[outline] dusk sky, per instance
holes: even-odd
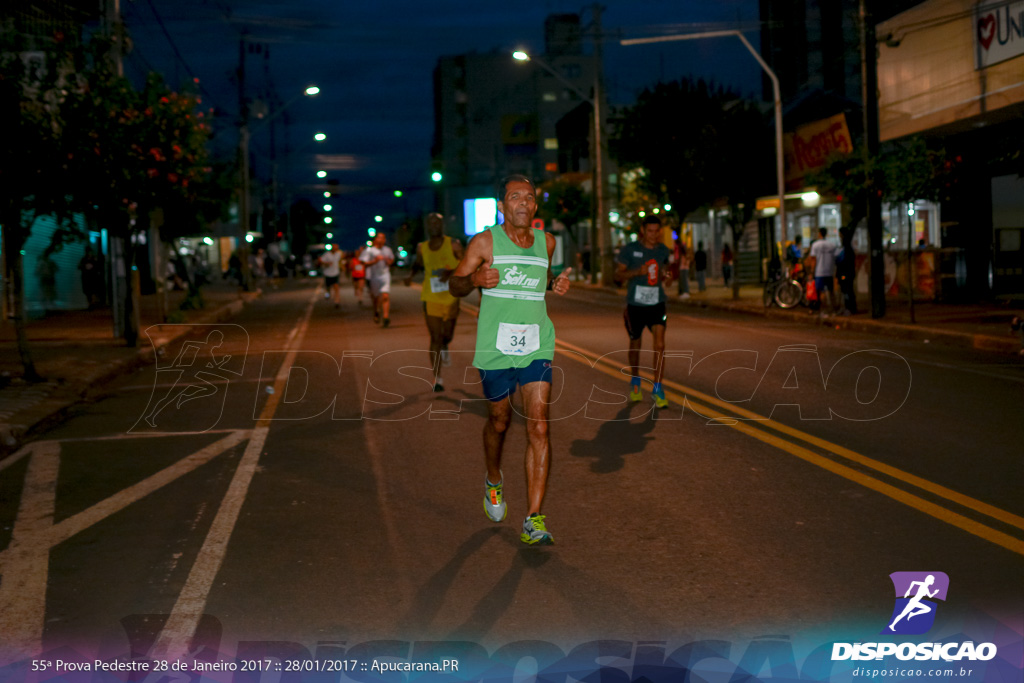
[[[250,41],[270,46],[269,60],[258,54],[247,57],[247,93],[251,99],[272,88],[287,103],[311,83],[322,88],[318,98],[300,98],[288,108],[291,155],[286,162],[295,191],[303,195],[299,183],[316,183],[314,153],[330,154],[343,195],[335,204],[336,225],[346,230],[364,230],[374,214],[395,211],[392,190],[428,184],[434,112],[432,73],[439,57],[473,52],[508,51],[521,47],[542,52],[544,18],[551,13],[581,13],[585,27],[592,19],[591,6],[560,0],[527,3],[469,2],[452,0],[360,2],[329,0],[135,0],[122,3],[122,12],[135,47],[126,61],[126,73],[136,79],[149,69],[161,72],[171,86],[199,77],[205,103],[223,112],[213,148],[227,155],[237,146],[238,91],[235,83],[240,37],[246,31]],[[652,46],[621,47],[617,39],[739,28],[757,49],[759,42],[757,1],[749,0],[690,1],[686,0],[608,0],[601,20],[606,33],[604,61],[610,105],[632,104],[638,91],[657,82],[688,76],[708,78],[746,94],[759,94],[761,70],[737,38],[722,38]],[[269,156],[270,130],[265,126],[254,129],[252,145],[258,161]],[[411,193],[407,208],[415,213],[426,194]],[[329,136],[323,145],[306,144],[317,130]],[[277,125],[279,155],[284,148],[284,126]]]

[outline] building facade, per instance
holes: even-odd
[[[579,15],[550,15],[545,23],[545,53],[526,62],[515,61],[509,52],[471,53],[440,58],[434,72],[435,130],[432,152],[434,166],[444,174],[439,189],[439,209],[447,215],[462,215],[464,200],[494,196],[494,181],[510,173],[522,173],[540,183],[565,172],[590,171],[589,156],[590,104],[580,95],[591,95],[596,64],[592,56],[584,53]]]

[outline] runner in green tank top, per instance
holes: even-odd
[[[550,465],[550,443],[548,410],[551,388],[551,365],[554,349],[554,328],[548,316],[544,296],[548,288],[562,296],[569,290],[569,268],[552,281],[549,270],[555,243],[553,236],[532,228],[532,221],[537,208],[535,187],[527,177],[517,175],[506,178],[499,187],[498,208],[505,218],[505,223],[478,234],[469,243],[466,253],[449,281],[449,293],[462,298],[479,286],[482,291],[474,365],[480,370],[485,395],[488,399],[488,418],[483,435],[486,470],[484,512],[491,521],[503,521],[507,511],[503,495],[503,481],[500,467],[503,445],[512,414],[511,398],[518,385],[522,390],[527,423],[526,469],[528,510],[520,538],[524,543],[544,545],[554,543],[540,513]]]

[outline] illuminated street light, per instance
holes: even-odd
[[[323,211],[328,212],[332,211],[333,207],[331,204],[326,204],[324,205],[323,206]]]
[[[403,192],[400,190],[395,190],[393,194],[397,198],[399,198],[403,197]]]
[[[327,136],[323,132],[319,132],[314,135],[314,139],[319,142],[321,142],[325,140]]]
[[[332,232],[328,232],[327,234],[326,232],[326,238],[329,239],[333,239],[333,234]]]
[[[603,67],[600,48],[600,37],[596,41],[593,98],[582,91],[555,69],[543,60],[532,56],[519,49],[511,54],[516,61],[536,63],[560,82],[593,107],[594,170],[597,181],[595,188],[595,204],[596,242],[598,257],[597,266],[592,269],[592,281],[596,282],[596,275],[600,270],[602,283],[606,285],[612,284],[613,257],[611,246],[611,227],[608,220],[606,179],[604,171],[605,144],[603,140],[604,136],[603,93],[602,79]]]
[[[311,85],[304,90],[305,94],[311,96],[317,95],[320,91],[319,87],[315,86],[316,85]]]
[[[328,175],[326,171],[321,170],[316,173],[318,178],[324,178]]]
[[[331,197],[331,193],[329,191],[325,191],[323,194],[324,198],[329,198]]]
[[[367,232],[370,237],[375,237],[377,233],[376,229],[371,227],[372,228],[368,228]]]
[[[664,206],[664,210],[667,211],[671,211],[672,209],[672,205],[670,204],[665,204]]]
[[[324,217],[323,221],[325,224],[329,224],[333,222],[333,218],[329,216],[325,217]]]
[[[379,215],[375,215],[374,219],[376,223],[381,223],[383,220],[382,216]]]
[[[434,171],[431,175],[431,180],[436,183],[441,182],[442,178],[443,178],[442,173],[438,171]]]

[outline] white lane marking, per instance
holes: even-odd
[[[22,500],[10,546],[0,553],[0,571],[4,575],[0,585],[0,631],[5,639],[22,650],[22,656],[33,656],[41,652],[41,642],[45,619],[45,594],[50,549],[194,470],[243,441],[248,435],[247,431],[239,430],[83,511],[53,525],[53,510],[61,443],[56,441],[41,441],[22,449],[31,457],[22,496]],[[0,652],[9,662],[11,653],[0,647]]]
[[[0,647],[0,661],[6,663],[37,655],[42,649],[50,544],[45,541],[47,531],[52,527],[55,507],[55,496],[60,457],[60,444],[43,440],[32,445],[32,455],[28,464],[20,504],[9,547],[0,556],[0,632],[3,641]]]
[[[22,459],[31,454],[33,448],[35,444],[30,444],[23,447],[9,457],[0,460],[0,472],[18,462]]]
[[[149,653],[149,657],[172,660],[182,658],[186,655],[200,618],[204,612],[210,590],[223,561],[231,537],[268,435],[270,424],[285,388],[289,373],[306,332],[314,306],[321,293],[317,286],[299,323],[289,334],[286,344],[287,354],[275,378],[275,392],[270,395],[259,416],[253,433],[187,579],[165,624]]]
[[[220,434],[234,434],[238,432],[248,433],[249,430],[243,430],[227,428],[198,431],[175,431],[171,432],[157,431],[141,433],[122,433],[99,436],[67,437],[54,440],[63,443],[106,441],[115,441],[122,440],[129,441],[150,438],[164,438],[186,436],[204,436]]]

